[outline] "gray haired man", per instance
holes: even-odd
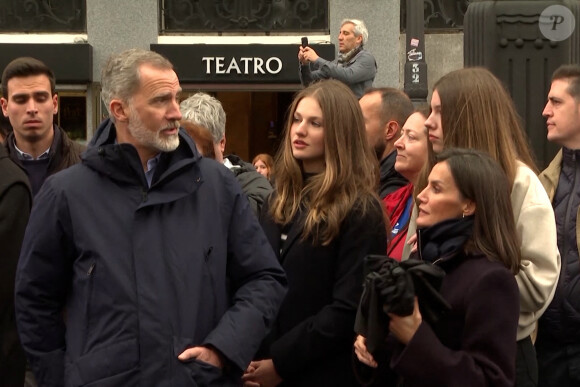
[[[368,31],[363,21],[355,19],[346,19],[342,21],[338,38],[339,46],[338,58],[332,61],[326,60],[319,57],[315,50],[308,46],[299,48],[298,58],[300,66],[300,77],[302,84],[306,86],[319,79],[337,79],[348,85],[359,100],[364,92],[371,87],[376,76],[377,66],[374,56],[363,47],[368,42]]]
[[[285,293],[285,275],[234,177],[221,166],[199,155],[192,140],[178,127],[181,116],[178,102],[181,86],[171,63],[160,54],[133,48],[111,58],[102,72],[102,98],[111,116],[101,124],[82,157],[82,162],[50,177],[37,195],[26,231],[17,270],[15,292],[16,319],[21,340],[40,386],[186,386],[240,386],[242,374],[272,325]]]
[[[188,121],[208,129],[213,136],[215,159],[222,163],[234,173],[254,212],[258,216],[261,210],[263,204],[272,190],[272,186],[266,178],[256,171],[255,167],[250,163],[245,162],[239,157],[235,155],[229,155],[224,157],[224,153],[226,142],[225,130],[226,126],[226,114],[219,100],[205,93],[196,93],[180,103],[180,107],[184,120]]]

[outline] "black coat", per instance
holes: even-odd
[[[381,204],[378,200],[375,206],[363,216],[356,210],[351,210],[341,226],[340,234],[327,246],[313,246],[311,239],[302,240],[302,216],[298,215],[288,232],[287,241],[281,246],[281,228],[263,209],[262,216],[262,225],[287,274],[289,290],[280,310],[272,332],[263,345],[262,358],[271,358],[278,373],[284,380],[281,386],[331,386],[335,387],[356,385],[350,361],[354,338],[354,320],[362,291],[363,275],[363,258],[369,254],[383,254],[386,248],[386,228]]]
[[[255,167],[250,163],[244,161],[236,155],[229,155],[225,157],[235,166],[231,170],[235,175],[248,199],[250,206],[258,218],[259,216],[263,205],[272,191],[272,186],[266,178],[256,171]]]
[[[394,149],[387,157],[383,158],[380,162],[380,176],[379,195],[382,200],[389,194],[403,187],[409,183],[409,181],[396,171],[394,166],[395,164],[397,152]]]
[[[214,160],[200,157],[191,139],[181,129],[179,147],[173,152],[161,153],[150,188],[136,150],[131,144],[115,144],[116,128],[108,119],[102,125],[83,157],[83,162],[49,177],[36,197],[24,241],[16,278],[16,312],[20,336],[40,386],[185,386],[208,385],[221,387],[241,384],[241,376],[270,328],[285,292],[284,274],[234,175]],[[210,344],[223,354],[228,365],[224,372],[199,361],[181,362],[176,358],[186,347]]]
[[[31,204],[31,193],[25,173],[21,170],[9,159],[5,149],[0,145],[0,283],[0,386],[22,386],[24,382],[25,358],[18,339],[14,313],[14,282],[17,264],[25,229],[29,216]]]

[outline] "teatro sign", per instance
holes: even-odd
[[[278,74],[283,68],[282,60],[277,57],[271,57],[264,61],[264,59],[259,57],[244,57],[238,58],[232,57],[228,64],[225,63],[226,59],[225,57],[202,57],[202,62],[204,62],[206,66],[206,75],[217,74],[234,74],[232,73],[248,75],[251,74],[255,75],[262,74],[266,74],[265,70],[270,74]]]
[[[300,83],[298,72],[298,63],[297,56],[300,42],[296,44],[241,44],[237,45],[175,44],[151,44],[151,50],[158,52],[165,56],[174,64],[181,83]],[[311,45],[320,56],[329,59],[333,59],[335,55],[335,48],[333,44]]]

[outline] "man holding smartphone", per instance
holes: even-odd
[[[300,67],[299,76],[304,87],[319,79],[336,79],[341,81],[351,88],[356,97],[360,99],[366,89],[371,88],[376,75],[377,67],[375,57],[363,48],[368,39],[368,31],[363,21],[355,19],[346,19],[342,21],[338,38],[339,44],[339,51],[337,59],[329,61],[319,57],[315,50],[308,46],[307,38],[302,38],[302,45],[299,50],[298,57]]]

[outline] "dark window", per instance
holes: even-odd
[[[73,93],[59,92],[59,109],[56,123],[63,128],[71,139],[76,140],[86,140],[87,136],[86,95],[77,93]]]
[[[57,33],[61,32],[80,33],[86,33],[86,0],[0,0],[0,32],[52,32]]]
[[[297,33],[302,32],[312,32],[329,33],[328,8],[328,0],[186,0],[160,0],[160,33],[206,32],[259,32],[267,34],[273,32]]]
[[[425,28],[425,32],[444,32],[447,30],[462,30],[464,16],[468,6],[473,0],[423,0],[424,13],[423,16]],[[401,0],[401,24],[401,32],[406,31],[406,4],[407,0]],[[411,0],[414,1],[422,1],[420,0]]]

